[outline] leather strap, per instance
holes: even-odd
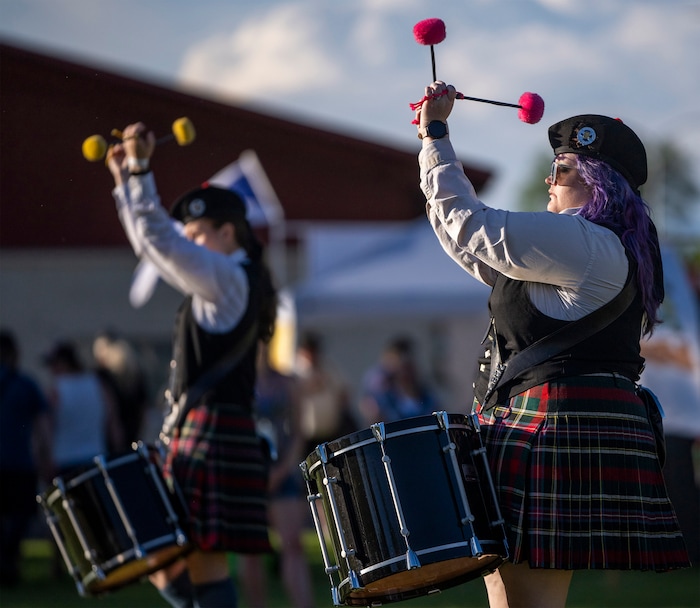
[[[585,316],[562,327],[532,344],[506,362],[501,362],[499,357],[492,361],[491,375],[484,399],[484,405],[499,386],[515,378],[525,370],[544,362],[607,327],[629,307],[633,300],[636,292],[631,273],[624,287],[618,295],[600,308]],[[494,343],[498,342],[494,335]]]
[[[171,404],[171,411],[165,418],[159,438],[167,445],[174,429],[179,428],[186,415],[205,393],[218,384],[239,362],[255,341],[258,331],[258,322],[251,325],[243,337],[228,354],[218,361],[216,365],[203,373],[187,391],[181,395],[178,401]]]

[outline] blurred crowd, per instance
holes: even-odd
[[[21,542],[41,521],[36,498],[57,476],[66,479],[91,466],[96,455],[112,456],[130,450],[135,441],[154,442],[164,406],[157,387],[150,386],[145,368],[133,344],[113,332],[101,332],[83,352],[70,340],[57,341],[41,358],[48,380],[42,384],[23,370],[20,344],[11,330],[0,330],[0,484],[14,491],[0,493],[0,582],[4,587],[20,583]],[[274,368],[266,346],[261,348],[258,365],[257,410],[259,433],[270,442],[269,507],[275,557],[239,556],[239,578],[247,606],[265,606],[267,599],[267,577],[271,570],[282,580],[292,606],[313,606],[311,578],[302,540],[304,532],[313,527],[299,464],[311,456],[317,446],[367,428],[376,421],[388,423],[445,409],[436,387],[420,367],[416,343],[409,334],[392,336],[367,368],[358,387],[352,387],[342,369],[328,356],[324,334],[310,330],[298,337],[291,371],[283,372]],[[700,334],[695,297],[688,284],[667,286],[667,301],[662,310],[665,324],[642,346],[647,365],[641,381],[655,390],[664,407],[668,460],[664,471],[693,561],[700,560],[698,445],[700,434]],[[671,277],[678,261],[669,254],[665,260]]]

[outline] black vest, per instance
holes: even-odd
[[[499,275],[493,287],[489,302],[492,323],[486,342],[485,355],[478,360],[479,367],[475,387],[475,394],[478,401],[484,405],[503,403],[509,398],[539,384],[561,377],[604,372],[614,372],[637,381],[645,360],[640,355],[640,341],[643,313],[641,296],[638,290],[632,305],[609,326],[566,351],[533,368],[526,370],[519,376],[499,388],[487,404],[483,404],[490,373],[491,354],[495,348],[494,340],[497,340],[501,361],[506,361],[528,346],[570,322],[552,318],[539,311],[530,300],[528,293],[528,282],[515,280]],[[636,265],[630,262],[630,273]]]
[[[170,390],[174,399],[179,399],[180,395],[193,385],[202,374],[213,367],[223,358],[235,348],[248,332],[251,326],[256,323],[261,300],[260,267],[251,261],[243,265],[249,280],[249,297],[246,309],[239,323],[230,331],[223,333],[215,333],[207,332],[198,325],[192,312],[192,297],[186,298],[180,308],[176,319],[173,340],[173,360],[171,364]],[[231,403],[252,408],[256,377],[256,364],[257,340],[253,340],[243,357],[224,379],[205,393],[200,402],[213,403]]]

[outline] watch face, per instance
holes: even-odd
[[[440,121],[432,121],[428,124],[427,131],[430,137],[435,138],[443,138],[447,133],[447,128],[446,124]]]

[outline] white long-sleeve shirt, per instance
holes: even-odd
[[[530,298],[538,310],[551,317],[562,320],[576,320],[599,308],[620,292],[627,278],[628,262],[623,245],[614,233],[577,215],[577,208],[557,214],[548,212],[511,212],[488,207],[478,199],[448,138],[425,141],[419,156],[421,188],[425,194],[427,215],[443,249],[463,268],[478,280],[492,286],[498,272],[515,280],[527,281]]]
[[[245,251],[240,249],[228,255],[210,250],[187,239],[161,204],[152,172],[138,176],[130,176],[127,183],[114,189],[113,193],[117,206],[118,215],[134,251],[139,258],[146,258],[157,267],[162,278],[181,293],[193,296],[193,313],[198,324],[207,331],[221,333],[228,331],[238,323],[246,308],[249,291],[247,276],[242,266],[248,259]]]

